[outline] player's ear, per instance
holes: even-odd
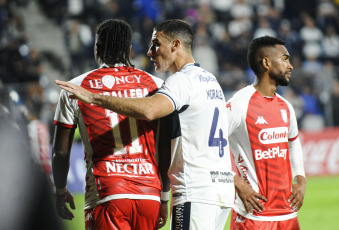
[[[270,61],[268,57],[264,57],[261,61],[261,64],[265,70],[269,69],[271,65]]]
[[[171,50],[173,51],[177,50],[180,46],[181,45],[181,41],[178,39],[176,39],[172,41],[172,45]]]

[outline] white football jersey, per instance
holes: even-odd
[[[292,179],[289,148],[289,141],[298,141],[298,130],[297,123],[293,108],[289,102],[276,93],[272,98],[261,96],[255,89],[253,85],[250,85],[237,92],[227,103],[227,110],[229,125],[229,138],[231,150],[233,154],[236,165],[241,177],[252,186],[255,191],[267,198],[267,202],[262,202],[265,208],[261,214],[253,210],[249,213],[246,212],[243,203],[237,195],[234,210],[241,215],[249,219],[265,221],[277,221],[284,220],[296,217],[297,213],[290,208],[288,200],[291,193]]]
[[[231,163],[228,142],[227,114],[223,92],[215,77],[210,73],[199,67],[199,65],[191,63],[186,65],[178,72],[167,78],[163,86],[157,93],[167,96],[172,101],[174,109],[172,116],[174,116],[171,133],[172,137],[171,148],[171,164],[168,173],[171,180],[172,198],[172,206],[188,202],[197,202],[217,205],[227,207],[232,207],[234,202],[234,183],[233,178],[234,174],[231,170]]]

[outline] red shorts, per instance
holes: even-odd
[[[232,209],[230,228],[232,230],[245,230],[249,229],[264,230],[276,230],[280,229],[289,230],[300,230],[299,222],[297,217],[290,219],[282,221],[259,221],[246,218],[240,215],[233,210]]]
[[[114,200],[111,200],[95,207],[91,209],[85,210],[85,230],[105,230],[110,229],[115,230],[134,230],[138,229],[153,230],[158,229],[158,220],[160,204],[158,201],[148,200],[119,199],[118,199]]]

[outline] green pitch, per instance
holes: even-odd
[[[339,223],[339,177],[316,177],[314,178],[307,178],[307,188],[303,206],[298,214],[300,225],[302,230],[320,230],[318,229],[334,230],[338,229]],[[84,202],[84,198],[83,194],[74,194],[76,209],[74,212],[75,218],[71,221],[64,221],[69,230],[84,230],[84,214],[83,210]],[[169,221],[167,221],[167,225],[162,230],[169,230]],[[229,220],[227,223],[224,229],[229,229]]]

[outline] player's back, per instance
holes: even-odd
[[[159,200],[160,188],[161,190],[159,175],[155,158],[156,149],[155,144],[158,125],[158,121],[145,121],[127,117],[95,105],[83,103],[77,100],[68,101],[64,100],[71,104],[65,106],[65,114],[72,113],[67,111],[74,111],[74,115],[67,115],[76,118],[70,119],[69,123],[75,121],[79,124],[79,129],[85,152],[85,159],[87,168],[86,181],[86,201],[85,208],[92,207],[97,204],[112,199],[120,198],[141,199],[147,198],[155,200]],[[100,68],[84,74],[71,81],[95,93],[106,95],[121,97],[138,98],[154,94],[162,84],[162,80],[135,68],[123,66],[110,67],[104,66]],[[100,202],[96,197],[99,191]]]

